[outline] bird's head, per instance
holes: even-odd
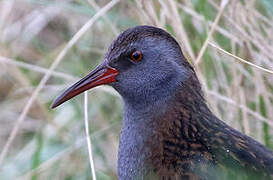
[[[56,99],[52,105],[52,109],[77,95],[87,90],[100,85],[108,84],[116,89],[124,99],[136,101],[141,101],[149,99],[155,100],[159,96],[167,96],[172,91],[173,87],[178,86],[184,80],[188,78],[189,74],[193,74],[193,70],[183,55],[179,45],[172,36],[163,30],[155,27],[147,26],[138,26],[127,30],[120,34],[116,40],[111,45],[106,54],[104,61],[94,70],[86,76],[66,90],[63,94]]]

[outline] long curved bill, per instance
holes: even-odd
[[[116,81],[115,77],[120,73],[114,68],[101,65],[100,65],[90,73],[86,76],[67,89],[65,92],[55,99],[51,106],[51,108],[54,108],[60,105],[66,101],[70,99],[87,90],[97,86],[111,83]]]

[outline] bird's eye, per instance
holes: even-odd
[[[141,61],[143,56],[142,52],[137,50],[133,52],[130,57],[132,61],[137,62]]]

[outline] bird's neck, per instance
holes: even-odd
[[[158,96],[152,100],[148,98],[135,104],[134,102],[124,100],[124,104],[123,125],[120,139],[118,168],[119,174],[119,179],[136,179],[145,177],[145,178],[158,175],[153,174],[155,168],[154,164],[160,165],[164,160],[164,153],[163,137],[167,137],[165,133],[169,134],[169,129],[174,127],[175,123],[181,124],[184,118],[186,123],[193,117],[199,118],[193,114],[198,114],[202,111],[207,111],[207,107],[202,96],[199,82],[197,81],[196,76],[194,76],[186,81],[178,83],[174,86],[167,88],[161,88],[161,96]],[[185,115],[181,120],[179,116],[184,111]],[[185,107],[178,108],[182,103]],[[179,118],[179,121],[172,121]],[[167,159],[164,163],[168,164]],[[185,86],[186,82],[189,86]],[[186,109],[190,109],[189,113]],[[181,108],[186,108],[185,111]],[[169,92],[164,92],[164,90]]]
[[[151,178],[153,174],[147,175],[152,172],[149,161],[151,157],[153,152],[152,148],[158,145],[158,141],[155,133],[157,131],[155,127],[154,117],[156,117],[164,114],[163,108],[167,106],[167,102],[159,100],[158,103],[146,107],[137,112],[134,110],[132,105],[124,104],[123,120],[123,124],[121,134],[119,147],[118,168],[118,175],[120,180],[127,179],[159,179],[157,178]],[[158,115],[153,114],[154,112]]]

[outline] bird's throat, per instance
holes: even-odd
[[[174,128],[173,131],[175,132],[177,128],[175,123],[181,123],[172,121],[177,118],[174,106],[175,106],[176,99],[182,100],[180,99],[185,97],[179,97],[184,90],[183,83],[175,87],[167,89],[170,92],[163,98],[159,98],[153,101],[153,103],[147,102],[140,103],[141,107],[139,108],[135,106],[129,101],[124,100],[124,104],[123,125],[120,139],[118,169],[119,179],[145,179],[158,176],[161,173],[169,174],[171,176],[175,176],[175,172],[171,170],[167,172],[163,169],[158,171],[162,171],[163,172],[156,173],[158,169],[157,165],[162,166],[164,162],[166,166],[172,166],[170,161],[167,159],[178,159],[175,157],[168,157],[164,151],[164,137],[167,137],[170,129]],[[194,89],[197,91],[200,89],[196,88]],[[196,103],[192,103],[193,107]],[[189,116],[185,116],[185,118],[189,118]]]
[[[172,96],[167,95],[163,98],[159,98],[150,102],[151,99],[147,99],[141,103],[136,106],[129,101],[124,100],[123,121],[123,125],[120,139],[119,150],[118,171],[119,175],[119,179],[145,179],[150,178],[156,176],[153,172],[153,167],[150,161],[156,157],[155,152],[161,152],[158,148],[160,141],[158,134],[157,135],[159,125],[157,119],[165,114],[171,100]]]

